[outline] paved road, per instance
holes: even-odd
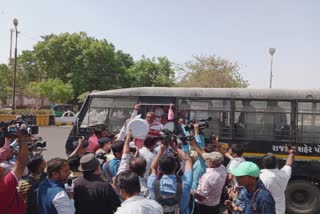
[[[49,126],[47,127],[39,127],[39,134],[43,139],[43,140],[47,142],[47,150],[42,153],[45,159],[45,160],[49,160],[52,158],[57,157],[66,158],[65,151],[65,143],[68,135],[72,127],[73,126]]]

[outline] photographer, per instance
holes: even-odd
[[[3,173],[3,175],[7,175],[13,168],[15,164],[15,162],[14,157],[17,152],[17,151],[10,147],[6,147],[4,153],[6,153],[6,159],[1,162],[0,165],[4,170]],[[29,173],[28,169],[26,166],[24,170],[22,177],[27,176]]]
[[[164,213],[171,213],[180,210],[180,213],[184,214],[190,213],[188,205],[189,200],[192,181],[192,163],[191,158],[180,149],[171,142],[170,147],[177,153],[181,160],[185,161],[184,168],[184,172],[183,176],[179,176],[175,174],[177,167],[176,159],[173,155],[166,153],[169,144],[161,144],[160,149],[158,153],[154,159],[151,165],[151,174],[148,178],[148,185],[151,197],[160,203],[164,209]],[[158,165],[162,175],[161,179],[158,179],[157,175]]]
[[[16,188],[18,183],[18,181],[23,174],[25,168],[28,161],[28,154],[29,156],[28,146],[27,142],[30,142],[30,138],[26,135],[21,135],[23,136],[18,136],[19,149],[15,166],[13,168],[7,175],[3,176],[3,169],[4,168],[0,167],[0,202],[1,200],[0,207],[0,213],[26,213],[26,207],[24,202],[22,198],[18,193]],[[6,137],[6,141],[10,141],[10,139]]]

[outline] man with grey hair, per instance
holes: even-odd
[[[205,161],[207,166],[206,171],[199,179],[199,184],[197,190],[193,192],[195,198],[196,204],[195,210],[199,213],[219,213],[219,208],[220,200],[223,188],[224,187],[227,175],[227,169],[222,165],[223,159],[224,161],[223,155],[219,152],[215,152],[207,153],[202,149],[193,141],[189,144],[194,147],[200,157],[198,158],[203,158]]]

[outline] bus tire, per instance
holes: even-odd
[[[297,214],[312,214],[319,213],[316,211],[319,211],[320,207],[320,191],[317,185],[305,180],[292,180],[288,185],[286,191],[286,210],[288,213]]]

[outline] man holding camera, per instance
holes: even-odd
[[[148,178],[148,187],[151,194],[151,198],[155,199],[157,201],[162,205],[164,213],[171,213],[176,212],[180,210],[180,213],[185,214],[190,213],[189,210],[188,204],[190,196],[190,192],[192,183],[192,162],[191,158],[180,149],[171,142],[170,145],[171,147],[178,155],[181,160],[185,161],[184,168],[184,172],[183,176],[175,175],[178,167],[176,159],[173,155],[166,153],[169,144],[161,144],[160,149],[158,153],[154,159],[151,165],[151,174]],[[163,177],[159,180],[157,176],[158,165]]]
[[[0,213],[26,213],[26,207],[24,202],[22,198],[18,193],[16,188],[18,184],[18,181],[23,174],[25,168],[28,161],[28,157],[29,153],[28,148],[28,143],[31,139],[27,136],[18,136],[18,140],[20,147],[17,156],[16,164],[13,168],[7,175],[3,176],[4,169],[0,166],[0,202],[1,200],[0,207]],[[10,143],[10,138],[6,137],[6,141]]]

